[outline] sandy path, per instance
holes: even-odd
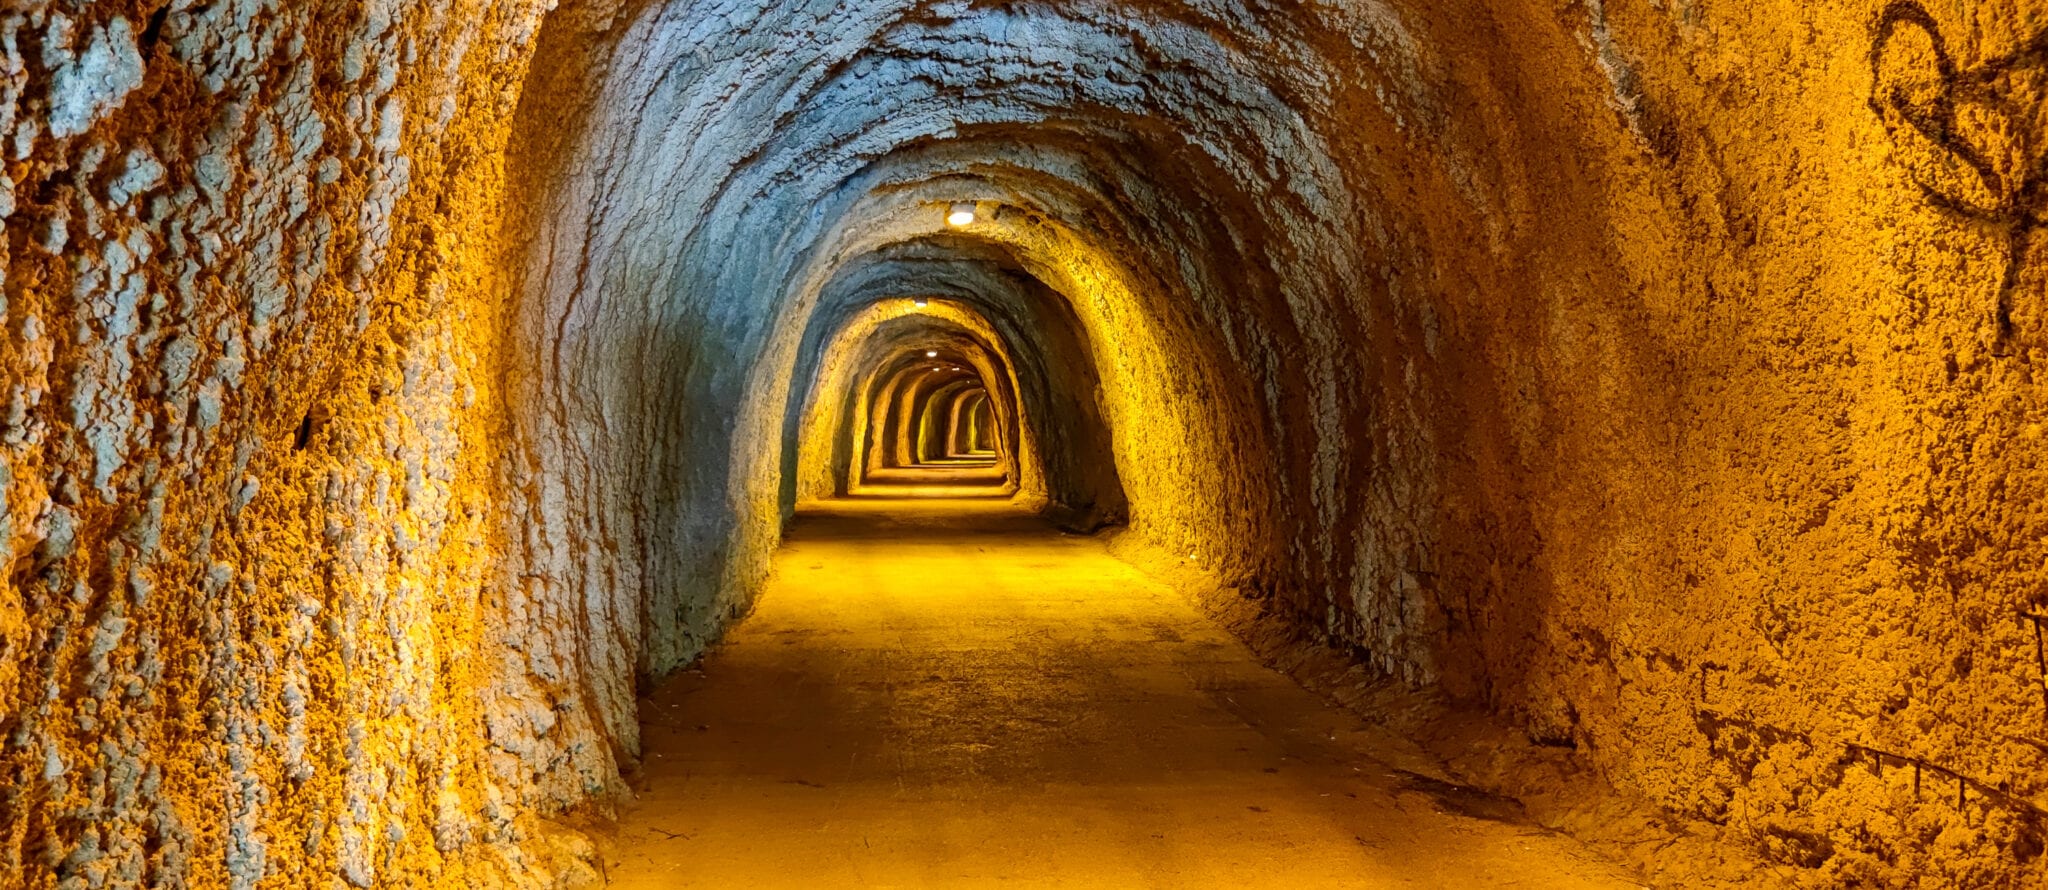
[[[759,606],[701,666],[668,682],[643,704],[646,754],[639,797],[627,805],[607,860],[614,887],[1429,887],[1633,887],[1626,873],[1570,840],[1522,823],[1498,802],[1446,793],[1387,765],[1398,758],[1348,716],[1268,669],[1186,600],[1109,555],[1098,540],[1061,535],[999,500],[840,500],[800,518]]]

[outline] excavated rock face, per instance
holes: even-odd
[[[1017,484],[1078,525],[1120,520],[1393,675],[1499,711],[1669,809],[1724,823],[1819,883],[2012,885],[2039,866],[2048,693],[2035,615],[2048,615],[2048,407],[2034,375],[2048,356],[2040,225],[2048,120],[2048,21],[2022,0],[1570,2],[726,2],[21,0],[0,14],[0,231],[4,231],[4,509],[10,588],[0,599],[0,877],[40,886],[543,884],[578,876],[580,848],[538,818],[604,795],[637,748],[634,684],[693,659],[748,602],[791,505],[844,479],[839,444],[880,368],[918,343],[952,343],[1014,416]]]
[[[23,886],[419,885],[436,873],[542,881],[558,846],[529,832],[528,810],[578,801],[616,776],[597,714],[631,727],[628,696],[594,707],[581,661],[602,652],[509,601],[503,526],[500,261],[488,236],[504,211],[503,149],[545,3],[48,2],[29,0],[0,12],[0,111],[5,317],[4,511],[10,585],[0,600],[0,885]],[[501,729],[558,725],[538,741]]]

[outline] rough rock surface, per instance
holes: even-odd
[[[806,423],[861,375],[826,353],[877,301],[930,292],[972,309],[968,330],[1008,369],[1030,439],[1018,471],[1056,509],[1117,519],[1394,677],[1491,708],[1671,811],[1715,821],[1823,885],[2011,886],[2038,883],[2048,782],[2048,671],[2039,656],[2048,585],[2048,404],[2033,368],[2048,359],[2048,267],[2038,246],[2048,118],[2048,21],[2030,0],[1131,1],[1127,2],[494,0],[19,0],[0,12],[0,201],[5,307],[0,527],[11,567],[0,605],[0,876],[30,887],[545,884],[587,873],[587,848],[543,819],[608,791],[637,749],[634,684],[693,659],[751,599],[793,498],[832,467],[801,458]],[[972,225],[944,222],[957,201],[978,202]]]
[[[601,649],[568,636],[550,646],[541,609],[508,596],[503,525],[498,245],[482,237],[502,216],[504,151],[543,2],[347,3],[31,2],[0,12],[5,318],[4,510],[0,522],[10,567],[0,632],[0,885],[38,887],[413,886],[468,874],[484,885],[546,883],[574,853],[547,839],[532,813],[582,799],[614,777],[605,737],[575,725],[605,707],[579,689],[577,660]]]

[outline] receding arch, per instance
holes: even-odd
[[[977,369],[988,381],[996,425],[1011,432],[999,444],[1003,459],[1016,452],[1019,491],[1071,526],[1091,528],[1122,520],[1127,508],[1113,453],[1112,434],[1100,402],[1102,387],[1089,336],[1066,300],[1018,265],[1007,250],[984,241],[943,234],[889,244],[852,262],[827,289],[804,337],[785,416],[785,503],[848,489],[844,471],[827,471],[826,465],[848,466],[846,434],[838,434],[829,461],[818,444],[827,440],[804,430],[817,423],[865,423],[845,376],[861,362],[874,362],[873,356],[861,357],[853,343],[885,323],[922,316],[936,329],[972,330],[976,348],[1010,370],[1006,373]],[[863,301],[875,289],[920,294],[879,304]]]

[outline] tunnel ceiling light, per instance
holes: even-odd
[[[951,205],[947,217],[947,223],[958,228],[974,223],[976,219],[976,209],[974,204],[970,202],[956,202]]]
[[[926,308],[929,304],[929,300],[925,297],[920,296],[913,299],[913,303],[916,308]]]
[[[938,354],[936,350],[929,350],[925,353],[927,358],[936,358]]]

